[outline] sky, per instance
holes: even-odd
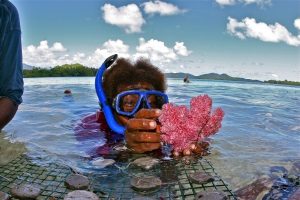
[[[117,0],[106,1],[98,0],[10,0],[19,10],[22,32],[23,63],[33,66],[47,68],[65,64],[80,63],[86,66],[98,68],[107,57],[116,53],[121,57],[127,58],[133,61],[141,57],[148,59],[164,72],[182,72],[197,75],[208,73],[225,73],[231,76],[262,80],[283,80],[300,81],[300,0],[153,0],[141,0],[137,1]]]

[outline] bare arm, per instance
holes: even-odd
[[[18,108],[18,104],[17,106],[13,101],[8,98],[0,98],[0,132],[3,127],[4,129],[4,126],[10,122],[10,121],[14,116]]]
[[[18,108],[18,106],[22,101],[23,88],[22,61],[21,33],[20,21],[18,12],[16,8],[13,4],[8,1],[1,1],[0,5],[0,14],[1,18],[0,23],[0,65],[0,131],[14,116]]]

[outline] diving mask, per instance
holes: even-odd
[[[159,91],[153,90],[128,90],[130,91],[125,91],[118,94],[114,99],[113,103],[113,107],[118,114],[127,116],[132,117],[136,113],[142,108],[152,109],[156,108],[161,109],[163,105],[163,104],[168,103],[168,97],[166,94]]]

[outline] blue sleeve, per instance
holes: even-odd
[[[4,0],[0,6],[0,18],[1,16],[0,25],[0,97],[6,97],[12,100],[17,104],[21,104],[22,100],[23,89],[22,60],[21,33],[20,27],[20,23],[18,13],[15,7],[9,2]]]

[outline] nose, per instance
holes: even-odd
[[[144,97],[141,101],[139,108],[139,110],[143,108],[149,109],[149,106],[147,105],[147,101]]]

